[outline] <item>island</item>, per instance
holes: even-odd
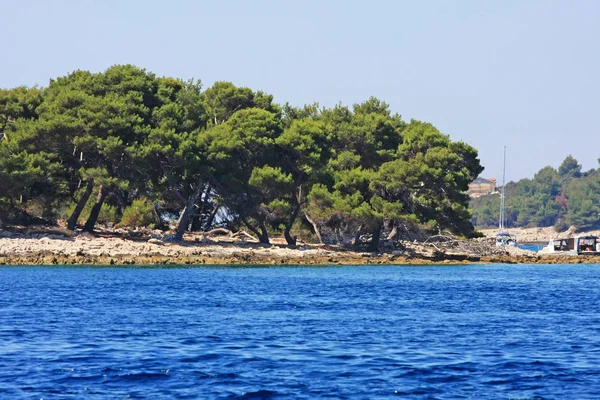
[[[383,101],[373,97],[351,106],[323,107],[316,103],[297,107],[273,102],[273,95],[220,81],[205,89],[200,81],[161,77],[134,65],[115,65],[100,73],[78,70],[50,81],[49,87],[19,87],[0,91],[0,264],[331,264],[463,262],[550,262],[528,250],[497,248],[475,229],[469,203],[468,187],[483,171],[476,149],[439,131],[430,123],[415,120],[405,121]]]

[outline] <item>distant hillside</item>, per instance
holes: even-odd
[[[574,226],[581,230],[592,229],[600,227],[600,168],[582,172],[581,165],[570,154],[557,169],[550,166],[546,166],[536,173],[533,179],[524,179],[506,184],[505,192],[505,201],[506,223],[507,227],[542,227],[553,226],[558,230],[564,230],[569,226]],[[470,199],[470,206],[474,225],[479,228],[485,228],[498,226],[500,199],[499,192]]]

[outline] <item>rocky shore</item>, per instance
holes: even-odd
[[[85,233],[73,233],[58,229],[0,231],[0,265],[214,265],[333,265],[389,264],[402,265],[443,264],[538,263],[600,263],[600,257],[541,256],[533,252],[516,248],[496,248],[490,240],[477,242],[456,240],[424,242],[400,242],[400,248],[390,248],[375,252],[354,251],[338,246],[301,243],[297,246],[288,246],[276,239],[272,245],[261,244],[248,238],[244,240],[225,236],[211,237],[203,235],[187,235],[182,243],[171,243],[169,235],[159,231],[149,232],[102,232],[92,235]]]

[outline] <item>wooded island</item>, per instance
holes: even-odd
[[[440,133],[432,124],[414,120],[406,123],[382,101],[373,97],[351,107],[340,105],[328,108],[314,104],[297,107],[275,104],[272,95],[220,81],[205,90],[199,81],[162,77],[131,65],[116,65],[99,74],[80,70],[52,80],[47,88],[19,87],[0,91],[0,220],[0,224],[26,224],[40,219],[47,221],[65,220],[71,231],[78,226],[92,233],[97,223],[166,228],[170,221],[176,223],[175,240],[181,240],[185,231],[206,231],[218,227],[252,232],[264,244],[273,235],[283,235],[290,246],[300,237],[320,241],[351,242],[377,248],[383,232],[391,240],[398,231],[416,223],[436,232],[444,231],[470,238],[475,233],[468,207],[467,187],[483,170],[474,148]]]
[[[572,227],[579,231],[596,230],[600,228],[600,168],[582,171],[582,167],[574,157],[569,154],[558,168],[547,166],[539,170],[532,179],[522,179],[516,182],[511,182],[506,185],[506,198],[505,205],[506,225],[511,228],[544,227],[553,226],[558,233]],[[498,212],[500,204],[500,198],[498,193],[473,198],[470,205],[473,216],[473,221],[478,228],[489,228],[498,226]]]

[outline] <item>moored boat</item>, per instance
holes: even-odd
[[[548,245],[540,250],[540,253],[546,254],[563,255],[600,255],[600,239],[596,236],[587,235],[578,237],[563,239],[553,239],[549,241]]]
[[[499,227],[499,231],[496,236],[496,246],[505,247],[517,247],[517,241],[515,236],[510,234],[504,230],[505,228],[505,215],[504,211],[505,195],[505,187],[506,153],[506,146],[504,146],[504,155],[503,172],[502,187],[500,196],[500,204]]]
[[[496,246],[501,246],[506,247],[504,246],[516,247],[517,245],[516,238],[512,235],[507,232],[499,232],[496,236]]]

